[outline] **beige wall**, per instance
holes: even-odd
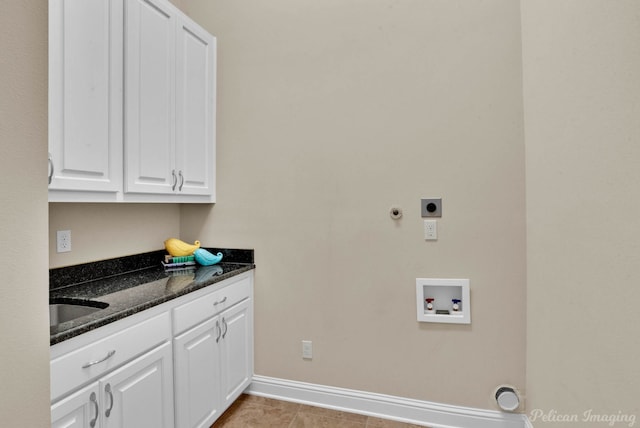
[[[522,387],[529,408],[562,413],[638,414],[640,372],[636,364],[638,315],[626,308],[638,299],[638,216],[639,104],[638,1],[523,0],[524,99],[526,124],[527,209],[525,214],[519,10],[515,1],[465,2],[283,2],[181,0],[179,4],[219,37],[219,197],[216,206],[51,205],[49,237],[58,227],[73,229],[73,252],[66,256],[51,254],[51,267],[156,249],[155,241],[177,232],[185,239],[202,239],[205,244],[257,249],[256,370],[260,374],[407,396],[441,402],[490,408],[492,387],[503,382]],[[44,188],[46,157],[46,10],[43,2],[8,3],[2,14],[2,122],[2,169],[11,180],[4,180],[1,242],[21,242],[31,257],[13,261],[1,292],[4,361],[1,420],[11,426],[45,426],[48,419],[46,308],[46,197]],[[473,319],[471,326],[425,325],[415,323],[413,281],[418,276],[469,277],[472,285]],[[423,242],[417,209],[420,196],[444,197],[439,242]],[[314,361],[306,362],[300,358],[300,339],[314,340]],[[406,217],[394,224],[386,214],[392,203],[404,207]],[[525,215],[527,219],[527,341],[525,345]]]
[[[603,422],[590,424],[583,421],[584,413],[640,417],[640,377],[638,329],[640,314],[636,309],[640,296],[640,1],[576,0],[523,0],[522,5],[527,185],[528,293],[527,390],[529,410],[540,409],[544,414],[577,415],[579,423],[534,422],[535,426],[606,426]],[[619,421],[615,426],[631,426]]]
[[[183,7],[218,38],[219,55],[218,142],[218,203],[214,206],[182,206],[182,238],[227,247],[253,247],[256,251],[256,374],[483,408],[494,408],[490,395],[498,384],[509,383],[525,388],[525,212],[519,4],[510,0],[422,2],[328,0],[323,2],[182,0]],[[415,318],[415,277],[470,277],[473,307],[471,325],[419,324]],[[442,196],[445,205],[437,242],[424,242],[419,207],[421,197]],[[301,360],[301,339],[313,340],[314,360]],[[406,212],[400,223],[390,220],[388,211],[396,203]]]
[[[164,240],[168,238],[180,236],[180,209],[178,204],[118,204],[114,203],[98,204],[63,203],[49,203],[49,267],[59,267],[162,249]],[[72,244],[72,252],[56,253],[56,234],[57,230],[71,230]]]
[[[47,232],[46,148],[47,144],[47,3],[39,0],[26,0],[18,2],[3,2],[0,18],[0,67],[2,77],[0,83],[0,169],[3,178],[0,182],[0,240],[5,258],[0,296],[0,335],[2,342],[0,349],[0,425],[7,427],[44,427],[49,425],[49,380],[48,285],[46,236]]]

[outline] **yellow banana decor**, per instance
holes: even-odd
[[[200,246],[200,241],[196,240],[193,245],[187,243],[178,239],[174,238],[170,238],[165,241],[164,244],[167,251],[170,255],[175,257],[192,255]]]

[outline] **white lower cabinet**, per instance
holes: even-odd
[[[232,404],[249,384],[253,375],[253,326],[250,301],[245,301],[226,311],[221,315],[221,322],[223,330],[220,349],[221,353],[221,364],[222,406],[225,410]]]
[[[100,415],[100,407],[98,403],[99,387],[96,382],[87,387],[80,390],[66,398],[61,400],[54,404],[51,408],[52,428],[83,428],[88,427],[92,428],[101,426],[98,422]]]
[[[220,366],[219,343],[221,332],[219,318],[216,317],[179,336],[174,340],[176,397],[176,421],[178,427],[209,427],[222,413],[219,406],[221,393],[220,386]]]
[[[173,398],[173,379],[171,342],[165,344],[146,354],[106,376],[100,382],[100,389],[102,396],[102,414],[103,428],[169,428],[174,427]]]
[[[199,298],[177,309],[174,313],[174,325],[184,325],[180,318],[183,314],[193,320],[193,313],[207,319],[174,338],[176,425],[181,428],[208,428],[235,400],[250,383],[253,375],[253,334],[252,305],[250,279],[246,279],[216,292]],[[241,298],[239,303],[234,302]],[[207,314],[206,307],[210,308]]]
[[[222,414],[250,383],[253,375],[253,272],[248,272],[209,287],[195,292],[55,345],[51,349],[51,405],[52,428],[208,428]]]
[[[52,419],[52,427],[59,428],[83,427],[98,428],[140,428],[144,427],[165,428],[173,427],[173,391],[171,343],[168,342],[125,365],[86,387],[53,405],[51,409]]]
[[[51,350],[51,410],[53,427],[123,428],[174,428],[173,397],[173,357],[171,337],[171,319],[168,311],[156,310],[138,314],[53,346]]]

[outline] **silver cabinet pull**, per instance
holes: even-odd
[[[172,185],[172,191],[175,191],[177,183],[177,178],[175,170],[172,170],[172,180],[173,178]]]
[[[178,174],[180,178],[180,184],[178,190],[181,192],[184,184],[184,177],[181,169]]]
[[[48,184],[51,184],[53,175],[54,175],[54,169],[55,171],[54,165],[51,154],[50,152],[48,155],[49,172],[48,179]]]
[[[222,321],[224,327],[224,331],[222,335],[223,340],[224,339],[226,335],[228,330],[228,326],[224,317],[223,316]]]
[[[91,428],[94,428],[98,419],[99,415],[99,408],[96,395],[93,391],[90,396],[90,401],[95,407],[95,414],[96,414],[95,418],[91,420],[89,424]]]
[[[103,362],[112,357],[117,352],[114,350],[112,350],[108,352],[108,353],[104,358],[95,361],[89,362],[83,365],[82,368],[88,368],[92,366]]]
[[[227,299],[226,295],[222,300],[214,302],[213,305],[216,306],[216,305],[224,303]]]
[[[218,343],[220,339],[221,335],[221,330],[219,321],[217,319],[216,323],[216,327],[218,334],[216,338],[216,343]]]
[[[110,384],[107,384],[105,388],[105,393],[108,394],[108,395],[110,399],[110,404],[109,408],[105,411],[105,416],[108,417],[109,417],[111,412],[113,408],[114,402],[113,395]]]

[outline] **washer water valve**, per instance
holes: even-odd
[[[460,309],[460,304],[461,300],[459,299],[452,299],[452,311],[454,312],[458,312]]]
[[[426,298],[425,300],[427,303],[426,308],[427,312],[432,312],[434,311],[434,307],[433,303],[435,299],[433,298]]]

